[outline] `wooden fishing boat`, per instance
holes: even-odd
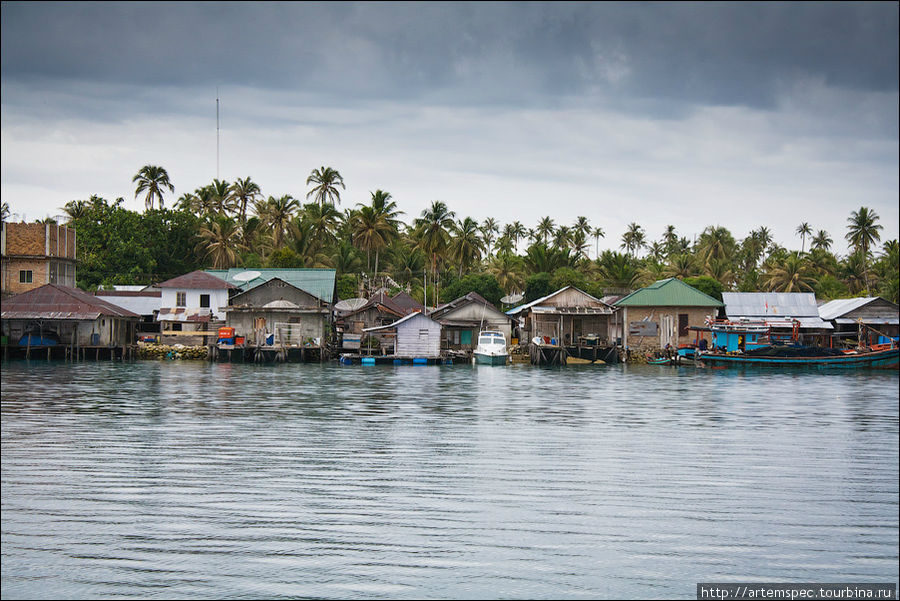
[[[807,347],[807,356],[779,356],[765,355],[758,352],[736,353],[712,352],[699,354],[697,358],[702,364],[710,366],[735,367],[777,367],[827,369],[896,369],[900,363],[900,350],[896,347],[878,350],[869,348],[857,349],[830,354],[815,355],[815,347]]]

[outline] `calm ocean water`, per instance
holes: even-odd
[[[197,363],[3,363],[2,367],[2,598],[655,598],[694,598],[697,581],[898,582],[898,373],[846,373],[739,371],[640,366],[572,367],[554,370],[529,367],[371,367],[328,365],[253,366]]]

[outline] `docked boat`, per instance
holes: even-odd
[[[473,354],[475,364],[497,365],[506,365],[508,361],[508,351],[505,337],[501,331],[484,330],[480,332],[478,339],[478,344]]]
[[[890,348],[869,347],[847,350],[842,350],[824,347],[771,347],[743,352],[699,352],[697,358],[701,363],[709,366],[732,367],[802,367],[820,369],[896,369],[900,363],[900,349],[892,345],[882,345]]]
[[[816,346],[803,343],[798,334],[799,321],[786,319],[784,324],[778,324],[792,333],[788,335],[774,335],[771,330],[773,323],[743,321],[739,322],[715,321],[702,328],[690,328],[698,331],[698,337],[701,332],[709,332],[713,338],[709,350],[702,348],[698,344],[694,354],[695,360],[707,366],[801,367],[820,369],[896,369],[900,363],[900,349],[895,342],[873,346],[862,345],[849,349],[842,349],[831,346]],[[863,340],[862,330],[858,339]]]

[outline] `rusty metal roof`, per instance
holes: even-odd
[[[173,288],[199,290],[236,289],[237,287],[220,278],[201,270],[198,270],[166,281],[155,285],[160,288]]]
[[[0,318],[7,319],[89,320],[93,320],[101,316],[128,318],[139,318],[140,316],[132,312],[105,301],[79,289],[55,284],[48,284],[18,295],[1,302]]]

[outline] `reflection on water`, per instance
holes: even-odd
[[[2,597],[310,597],[575,598],[694,597],[697,581],[898,581],[898,373],[751,372],[642,366],[531,368],[300,365],[258,366],[192,363],[80,364],[11,362],[2,367]]]

